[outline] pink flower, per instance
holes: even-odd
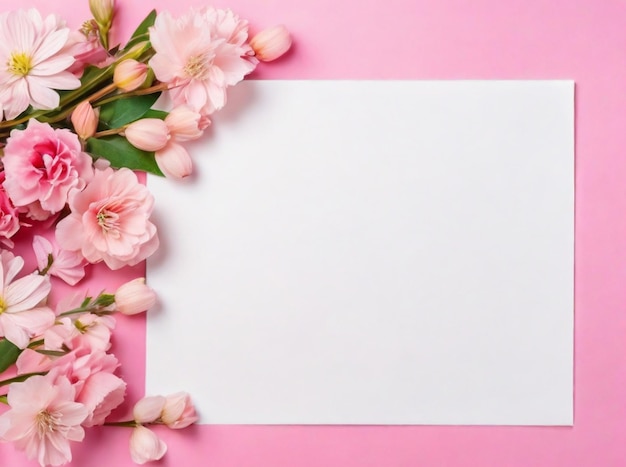
[[[181,145],[174,142],[170,141],[165,147],[155,152],[155,159],[163,174],[170,178],[181,179],[186,177],[192,173],[193,167],[191,158],[187,150]]]
[[[7,12],[0,16],[0,90],[0,101],[3,105],[6,119],[14,119],[31,105],[37,109],[55,109],[59,104],[59,95],[53,89],[62,90],[77,89],[81,83],[68,69],[74,62],[74,57],[62,50],[68,40],[69,30],[55,15],[49,15],[44,20],[36,9]]]
[[[194,140],[200,138],[205,130],[210,124],[210,119],[186,105],[175,107],[168,115],[164,121],[172,138],[178,142],[182,142]]]
[[[106,65],[113,59],[102,45],[99,38],[98,27],[95,21],[84,23],[80,31],[71,31],[63,52],[70,54],[75,58],[75,62],[68,70],[78,77],[81,76],[85,68],[89,65],[95,65],[101,67]]]
[[[143,424],[154,423],[159,420],[167,399],[162,396],[146,396],[136,403],[133,409],[133,419],[138,423]]]
[[[289,32],[282,24],[262,31],[253,37],[250,44],[255,53],[255,57],[262,61],[268,62],[278,58],[288,51],[291,46],[291,38]]]
[[[121,313],[127,315],[133,315],[147,310],[156,304],[156,295],[153,289],[145,284],[145,278],[137,278],[126,283],[119,287],[115,294],[115,309]]]
[[[33,238],[33,247],[39,271],[45,271],[49,275],[58,277],[70,285],[74,285],[80,281],[85,275],[84,268],[86,264],[85,260],[79,252],[73,251],[61,250],[55,243],[54,245],[47,239],[36,234]]]
[[[126,92],[133,91],[142,85],[146,80],[148,73],[148,66],[145,64],[133,59],[126,59],[120,63],[115,67],[113,80],[116,86]]]
[[[82,315],[73,321],[68,317],[57,319],[57,323],[45,331],[44,336],[44,348],[47,350],[59,350],[64,346],[70,349],[75,349],[83,346],[87,346],[94,350],[100,350],[105,351],[109,349],[111,345],[110,341],[111,333],[116,321],[110,316],[99,316],[88,313]]]
[[[102,425],[113,410],[119,406],[124,400],[126,389],[126,383],[120,378],[108,372],[97,372],[86,380],[78,397],[77,400],[85,405],[89,411],[89,415],[83,423],[84,427],[89,427],[97,425]]]
[[[248,33],[247,22],[240,19],[229,10],[218,10],[211,7],[198,10],[193,9],[176,20],[167,12],[160,13],[150,31],[150,39],[156,53],[149,63],[159,81],[169,84],[171,96],[175,105],[188,105],[207,114],[223,107],[226,101],[226,88],[237,83],[255,68],[256,60],[252,57],[253,53],[247,42]]]
[[[31,274],[16,280],[13,280],[22,268],[24,263],[23,259],[3,250],[0,254],[0,337],[4,337],[23,350],[28,344],[31,337],[42,333],[54,323],[55,317],[54,313],[48,308],[39,304],[47,298],[51,286],[48,277]]]
[[[86,153],[82,152],[79,140],[76,135],[66,129],[54,129],[49,125],[32,119],[25,130],[13,130],[5,148],[3,160],[6,176],[3,186],[15,205],[26,208],[33,219],[42,220],[62,210],[68,199],[68,192],[73,189],[82,189],[93,176],[92,160]]]
[[[198,420],[194,406],[191,401],[189,394],[184,392],[180,392],[167,396],[161,415],[161,421],[170,428],[175,429],[182,429],[194,423]]]
[[[83,101],[75,108],[71,115],[71,121],[76,133],[81,139],[85,140],[95,134],[97,128],[99,116],[99,109],[94,109],[91,105],[89,101]]]
[[[57,466],[69,462],[72,458],[69,441],[81,441],[84,436],[84,429],[80,426],[87,416],[88,410],[84,405],[75,401],[75,392],[67,378],[60,378],[55,381],[49,376],[34,376],[21,383],[14,383],[9,386],[8,403],[12,409],[0,416],[0,437],[8,441],[13,441],[18,449],[24,450],[29,459],[37,459],[42,466],[47,465]]]
[[[147,462],[161,459],[167,451],[167,447],[165,443],[157,437],[155,433],[143,426],[139,425],[133,429],[130,439],[130,450],[132,461],[138,464],[143,464]]]
[[[5,179],[5,172],[1,170],[0,175],[0,242],[11,248],[13,247],[13,242],[9,239],[16,234],[20,227],[19,216],[17,210],[8,196],[2,185]]]
[[[108,167],[104,169],[96,169],[94,178],[82,192],[74,191],[69,201],[71,214],[58,223],[56,233],[56,237],[61,248],[71,251],[81,251],[82,255],[91,263],[103,261],[112,269],[118,269],[127,265],[134,265],[145,259],[155,251],[159,244],[156,228],[149,220],[153,207],[154,200],[147,188],[139,183],[136,176],[131,170],[125,168],[115,171]]]
[[[170,138],[169,130],[166,124],[163,120],[155,118],[144,118],[136,121],[128,125],[124,131],[124,135],[133,146],[145,151],[156,151],[164,148],[167,144]]]

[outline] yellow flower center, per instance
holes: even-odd
[[[0,314],[1,314],[6,310],[7,306],[3,298],[1,296],[0,299]]]
[[[33,67],[32,59],[27,53],[23,52],[13,52],[8,60],[7,64],[9,71],[18,76],[23,77],[27,75]]]
[[[40,436],[44,436],[49,434],[55,431],[59,422],[59,418],[56,414],[52,414],[45,409],[36,414],[36,425],[38,432]]]
[[[187,76],[191,78],[199,78],[205,73],[206,69],[206,56],[202,55],[191,56],[184,67],[184,71]]]

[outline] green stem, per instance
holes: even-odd
[[[116,422],[107,422],[103,424],[106,426],[130,427],[133,428],[139,426],[137,422],[133,420],[128,420],[130,421]]]
[[[15,382],[22,382],[29,378],[33,376],[41,375],[45,375],[47,372],[37,372],[33,373],[28,373],[20,375],[19,375],[15,377],[0,381],[0,387],[3,386],[8,385]]]
[[[3,403],[8,405],[7,396],[8,395],[1,395],[0,398],[0,403]]]

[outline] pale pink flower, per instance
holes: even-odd
[[[121,62],[115,67],[113,81],[118,88],[127,92],[135,90],[145,82],[148,74],[148,66],[145,64],[133,59],[126,59]]]
[[[56,324],[45,331],[44,336],[44,348],[47,350],[59,350],[64,346],[70,349],[75,349],[83,346],[87,346],[95,350],[107,351],[111,345],[110,341],[112,329],[114,328],[115,320],[109,316],[100,316],[87,313],[72,321],[69,317],[65,317],[58,319]]]
[[[146,285],[145,278],[137,278],[126,283],[119,287],[115,293],[115,309],[122,314],[129,315],[140,313],[149,309],[156,304],[156,295],[153,289]]]
[[[86,380],[76,400],[85,405],[89,409],[89,414],[83,425],[87,427],[103,424],[112,411],[124,401],[126,389],[126,383],[120,378],[108,372],[97,372]]]
[[[0,170],[0,241],[8,247],[13,248],[13,242],[9,239],[16,234],[20,227],[19,215],[17,210],[8,196],[2,185],[5,179],[5,172]]]
[[[165,147],[155,152],[155,159],[158,166],[165,176],[172,178],[179,179],[184,178],[191,174],[193,169],[193,164],[190,156],[188,152],[183,146],[172,141],[170,141]]]
[[[81,76],[85,68],[89,65],[94,65],[100,67],[106,66],[114,59],[101,44],[98,33],[98,27],[95,21],[89,22],[84,23],[80,31],[71,31],[68,40],[63,51],[69,53],[75,58],[75,62],[68,70],[78,77]]]
[[[139,464],[143,464],[147,462],[161,459],[165,454],[167,450],[166,444],[161,440],[157,436],[153,431],[141,425],[139,425],[133,429],[130,439],[130,452],[133,462]]]
[[[162,396],[146,396],[138,401],[133,408],[133,418],[137,423],[144,424],[157,422],[160,418],[164,407],[166,403],[166,398]]]
[[[260,32],[251,39],[250,44],[255,53],[255,57],[262,61],[268,62],[277,59],[288,51],[291,46],[292,41],[289,32],[282,24],[281,25],[266,29]]]
[[[82,151],[78,137],[67,129],[54,129],[48,124],[31,119],[26,130],[13,130],[4,149],[3,163],[5,168],[6,176],[3,186],[16,207],[24,207],[32,219],[43,220],[62,210],[68,199],[68,193],[73,189],[82,189],[93,175],[92,161],[90,156]]]
[[[82,404],[75,401],[75,390],[66,378],[57,378],[55,381],[51,375],[45,376],[34,376],[21,383],[14,383],[9,386],[8,403],[12,409],[0,416],[0,437],[7,441],[12,441],[17,448],[24,451],[29,459],[37,459],[40,465],[60,465],[71,461],[72,457],[69,441],[81,441],[84,437],[84,429],[80,426],[88,414],[88,409]]]
[[[188,393],[181,392],[180,392],[167,396],[161,415],[161,421],[170,428],[175,429],[182,429],[196,422],[198,419],[194,406]]]
[[[56,237],[61,248],[71,251],[81,251],[82,255],[91,263],[103,261],[112,269],[118,269],[127,265],[134,265],[145,259],[155,251],[159,244],[156,228],[149,220],[153,207],[154,200],[147,188],[139,183],[137,177],[131,170],[124,168],[114,171],[111,167],[96,169],[94,178],[82,192],[74,191],[69,201],[71,214],[58,223],[56,233]]]
[[[4,337],[23,350],[28,345],[30,337],[41,334],[54,323],[55,316],[52,310],[40,304],[47,298],[51,287],[48,277],[33,274],[14,280],[24,265],[23,258],[14,256],[11,252],[2,250],[0,254],[0,337]]]
[[[164,121],[172,138],[178,142],[184,142],[194,140],[200,138],[205,130],[210,124],[210,119],[186,105],[182,105],[175,108],[168,114]]]
[[[166,83],[170,86],[169,92],[175,105],[182,105],[186,104],[207,115],[223,107],[226,101],[226,88],[237,83],[255,68],[256,60],[252,57],[253,53],[246,41],[248,36],[247,22],[240,19],[229,10],[218,10],[214,8],[203,8],[198,10],[193,9],[176,20],[167,12],[160,13],[150,31],[150,39],[156,53],[149,63],[159,81]]]
[[[56,15],[49,15],[44,20],[36,9],[10,11],[0,15],[0,101],[3,105],[6,119],[14,119],[31,105],[37,109],[55,109],[59,104],[59,95],[55,90],[66,90],[75,89],[80,86],[80,82],[68,69],[74,62],[73,56],[61,50],[66,44],[70,31]]]
[[[52,243],[47,239],[38,235],[34,235],[32,245],[36,258],[38,268],[40,272],[46,271],[49,275],[58,277],[68,284],[73,286],[77,283],[84,277],[86,262],[80,253],[76,251],[69,251],[60,249],[56,243]]]
[[[155,118],[144,118],[136,121],[128,125],[124,131],[124,135],[133,146],[145,151],[156,151],[165,147],[170,139],[170,135],[169,130],[166,124],[163,120]]]
[[[71,115],[71,121],[76,133],[81,139],[85,140],[95,134],[98,125],[99,113],[100,109],[94,109],[91,105],[89,101],[83,101],[75,108]]]

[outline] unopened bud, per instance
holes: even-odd
[[[148,66],[144,63],[139,62],[133,59],[126,59],[121,62],[115,67],[113,79],[116,86],[126,92],[133,91],[142,85],[145,81],[148,74]]]
[[[255,53],[256,58],[266,62],[274,60],[278,58],[288,51],[291,46],[292,41],[289,32],[282,24],[262,31],[253,37],[250,44]]]
[[[77,105],[71,115],[71,121],[76,133],[81,139],[85,140],[95,134],[97,128],[99,115],[99,110],[94,109],[88,101],[84,101]]]

